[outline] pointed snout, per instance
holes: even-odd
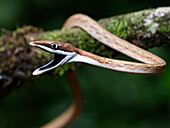
[[[33,41],[29,43],[29,45],[34,46],[41,46],[50,47],[51,42],[49,41]]]

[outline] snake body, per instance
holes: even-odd
[[[59,63],[55,65],[54,66],[55,60],[46,65],[41,68],[37,69],[33,74],[38,75],[46,72],[66,63],[75,62],[83,62],[105,68],[118,71],[125,72],[140,74],[158,74],[162,73],[165,69],[166,65],[166,62],[162,59],[155,55],[132,44],[114,35],[102,27],[95,21],[89,17],[85,15],[81,14],[76,14],[72,16],[65,22],[65,23],[63,27],[65,29],[69,29],[74,27],[78,27],[83,29],[93,37],[97,40],[111,48],[112,48],[126,55],[142,62],[144,63],[131,62],[113,59],[102,57],[77,48],[68,43],[65,43],[57,41],[34,41],[30,43],[31,45],[39,47],[44,50],[58,55],[59,54],[66,55],[66,57]],[[44,126],[46,128],[46,127],[53,128],[62,128],[68,126],[79,114],[81,110],[82,102],[83,98],[78,96],[81,95],[81,90],[78,86],[74,86],[72,89],[74,96],[75,101],[69,109],[63,114],[59,117],[55,119],[55,120]]]
[[[68,28],[79,27],[83,29],[97,40],[106,45],[128,56],[145,63],[138,63],[123,61],[112,59],[101,57],[87,52],[82,50],[78,50],[80,55],[81,53],[83,56],[87,56],[93,59],[102,64],[108,65],[108,67],[107,68],[119,71],[126,72],[136,73],[145,74],[157,74],[161,73],[165,70],[166,64],[164,60],[153,54],[134,45],[114,35],[102,27],[95,21],[89,17],[85,15],[81,14],[76,14],[72,16],[65,22],[63,28]]]

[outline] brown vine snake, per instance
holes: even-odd
[[[102,27],[95,21],[89,17],[85,15],[81,14],[76,14],[72,16],[65,22],[63,28],[67,29],[75,27],[79,27],[83,29],[97,40],[106,45],[126,55],[142,62],[144,63],[131,62],[113,59],[111,59],[99,56],[80,49],[76,48],[70,44],[57,41],[36,41],[30,42],[30,45],[39,47],[40,48],[46,51],[54,54],[54,59],[49,63],[37,69],[33,72],[33,75],[39,75],[44,73],[57,67],[67,63],[76,62],[82,62],[109,69],[118,71],[125,72],[140,74],[158,74],[162,73],[165,69],[166,65],[166,62],[162,59],[155,55],[132,44],[114,35]],[[62,115],[54,120],[53,122],[46,125],[43,127],[54,127],[58,128],[65,127],[75,119],[79,114],[81,110],[78,106],[82,106],[79,104],[83,104],[80,97],[77,101],[77,102],[73,103],[71,107]],[[74,98],[78,97],[78,95],[81,95],[81,89],[77,89],[77,87],[73,87],[73,94],[78,94]]]

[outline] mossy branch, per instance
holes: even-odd
[[[4,97],[10,92],[19,88],[25,82],[34,78],[32,75],[32,71],[38,67],[44,65],[52,59],[51,55],[40,50],[32,47],[27,44],[33,40],[54,40],[72,43],[75,47],[103,56],[107,57],[111,57],[116,56],[117,52],[103,45],[92,37],[82,30],[77,28],[73,29],[65,30],[56,30],[44,32],[44,31],[38,28],[31,26],[23,26],[25,27],[15,29],[17,30],[12,32],[5,30],[1,31],[4,32],[0,38],[0,98]],[[146,49],[170,43],[170,7],[163,7],[165,8],[150,9],[132,13],[116,16],[99,20],[98,23],[106,29],[116,35],[136,45]],[[79,65],[72,63],[58,68],[53,71],[49,72],[49,75],[54,76],[61,76],[66,72],[70,70],[76,69]]]

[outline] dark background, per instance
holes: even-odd
[[[163,46],[158,48],[154,48],[150,50],[152,52],[163,58],[167,63],[167,69],[163,74],[151,76],[123,73],[108,70],[88,65],[80,68],[77,71],[84,93],[85,102],[83,111],[79,118],[69,128],[140,128],[170,128],[170,59],[168,54],[170,47],[168,46]],[[47,30],[60,29],[65,20],[74,13],[84,13],[97,20],[101,18],[122,14],[130,12],[170,5],[170,0],[153,0],[155,1],[147,0],[100,0],[96,1],[90,0],[50,0],[46,1],[40,0],[0,0],[0,28],[6,28],[4,29],[14,30],[18,27],[24,25],[33,25]],[[67,81],[65,76],[60,77],[57,79],[50,78],[49,76],[44,75],[31,83],[27,84],[17,91],[13,92],[0,102],[0,128],[32,128],[41,126],[54,118],[65,110],[71,103],[71,96]]]

